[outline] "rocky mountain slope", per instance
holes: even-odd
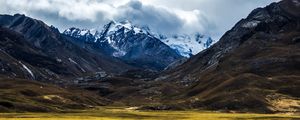
[[[172,99],[166,99],[166,101],[178,100],[176,104],[192,108],[200,108],[218,110],[232,110],[250,112],[299,112],[300,108],[300,95],[298,91],[300,90],[300,46],[299,42],[300,38],[300,15],[298,11],[300,11],[299,0],[285,0],[278,3],[274,3],[264,8],[258,8],[252,11],[248,17],[240,21],[230,30],[215,44],[211,47],[201,52],[187,61],[182,65],[167,71],[155,80],[175,83],[183,90],[175,92],[171,95],[168,93]]]
[[[17,14],[13,16],[7,15],[0,15],[0,27],[1,25],[0,33],[1,47],[0,45],[1,54],[0,58],[1,62],[1,73],[11,78],[14,77],[38,80],[54,80],[60,81],[65,78],[73,77],[100,72],[106,72],[106,74],[113,74],[123,72],[133,68],[129,65],[124,63],[119,60],[97,53],[93,53],[84,49],[69,41],[74,41],[73,38],[62,35],[59,32],[56,28],[48,26],[41,21],[30,18],[23,15]]]
[[[96,30],[91,30],[75,28],[70,28],[62,32],[66,35],[71,36],[77,38],[86,43],[90,44],[94,44],[94,46],[101,46],[99,51],[104,51],[108,55],[119,58],[125,61],[130,64],[138,67],[156,69],[161,70],[169,64],[174,62],[182,58],[181,56],[185,57],[189,57],[196,54],[201,51],[211,46],[214,42],[210,37],[203,35],[199,33],[191,35],[177,35],[167,36],[160,34],[152,32],[148,27],[140,27],[136,25],[133,25],[130,21],[126,20],[127,21],[118,22],[112,21],[104,26],[103,30],[100,32]],[[82,45],[86,47],[85,43]]]
[[[94,93],[81,89],[74,88],[71,86],[64,86],[70,83],[74,83],[74,79],[80,76],[87,75],[95,75],[100,77],[104,77],[112,74],[116,74],[134,68],[118,60],[93,53],[87,51],[69,41],[73,41],[72,38],[61,35],[54,27],[49,27],[42,22],[19,14],[13,16],[7,15],[0,15],[0,63],[0,112],[54,112],[66,111],[76,109],[86,109],[95,106],[104,105],[110,102],[107,100]],[[52,85],[51,83],[55,83],[57,85]]]

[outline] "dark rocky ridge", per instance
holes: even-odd
[[[123,72],[135,68],[126,64],[121,61],[114,58],[108,57],[100,53],[96,53],[90,52],[69,41],[75,41],[74,38],[68,37],[60,34],[56,28],[48,26],[41,21],[30,18],[23,15],[17,14],[13,16],[7,15],[0,15],[1,37],[1,49],[3,53],[4,57],[1,57],[1,61],[2,61],[8,58],[15,59],[13,60],[8,60],[6,64],[10,62],[21,62],[30,69],[33,69],[31,73],[36,74],[42,72],[46,74],[40,74],[41,76],[38,80],[44,79],[45,80],[50,79],[54,79],[59,80],[64,78],[73,77],[89,74],[97,72],[107,72],[107,74],[114,74]],[[15,70],[16,68],[8,68],[9,69]],[[22,70],[20,67],[16,69]],[[2,70],[6,72],[6,69]],[[17,64],[15,63],[9,63],[12,64]]]

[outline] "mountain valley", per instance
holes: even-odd
[[[0,15],[0,112],[62,112],[89,109],[105,106],[119,106],[134,107],[138,110],[205,110],[223,112],[256,113],[290,113],[299,115],[300,105],[300,24],[300,7],[296,2],[300,0],[284,0],[279,2],[275,2],[263,8],[258,8],[254,10],[245,18],[238,22],[217,41],[206,35],[196,33],[188,35],[184,34],[165,35],[151,31],[148,27],[140,27],[127,20],[119,22],[111,21],[100,30],[90,29],[82,29],[73,27],[60,32],[55,26],[49,26],[42,21],[21,14],[9,15]]]

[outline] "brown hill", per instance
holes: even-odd
[[[296,2],[300,0],[288,0],[277,3],[274,3],[264,8],[260,8],[253,10],[247,18],[240,21],[219,40],[215,45],[193,57],[182,65],[166,72],[162,75],[157,80],[173,82],[182,88],[181,93],[174,93],[171,99],[165,99],[166,103],[172,100],[178,101],[175,104],[193,108],[200,108],[218,110],[232,110],[249,112],[296,112],[300,110],[300,22],[299,11],[300,7]]]
[[[104,99],[93,93],[73,88],[66,89],[54,85],[46,84],[30,80],[19,79],[0,78],[0,112],[57,112],[70,111],[76,109],[86,109],[91,107],[104,105],[109,102],[105,99]]]

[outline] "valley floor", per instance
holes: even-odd
[[[104,108],[102,107],[95,109],[91,110],[79,111],[75,111],[67,113],[0,113],[0,120],[235,120],[237,119],[242,120],[246,120],[250,119],[253,120],[257,119],[262,120],[296,120],[300,119],[300,115],[277,114],[252,114],[230,113],[207,112],[205,111],[143,111],[133,110],[129,108],[112,107],[108,107]]]

